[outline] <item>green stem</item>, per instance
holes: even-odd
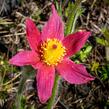
[[[57,95],[58,88],[60,77],[59,75],[56,75],[53,89],[51,98],[50,99],[47,106],[47,109],[53,109],[55,101],[56,93]]]

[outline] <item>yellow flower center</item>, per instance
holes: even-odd
[[[57,39],[48,39],[48,40],[42,43],[41,46],[41,57],[44,62],[48,65],[56,65],[60,62],[62,61],[63,57],[64,57],[66,52],[65,48],[61,42],[62,41],[60,41]]]

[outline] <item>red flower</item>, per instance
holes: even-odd
[[[37,84],[38,95],[41,102],[44,103],[49,99],[51,95],[55,77],[55,70],[60,75],[67,81],[73,84],[81,84],[86,83],[91,80],[95,80],[94,79],[90,74],[88,74],[84,66],[79,64],[76,64],[69,59],[70,55],[71,56],[80,50],[85,43],[88,38],[90,34],[90,32],[82,31],[74,33],[69,35],[64,38],[64,28],[63,23],[60,17],[58,16],[57,11],[56,11],[54,6],[52,6],[52,14],[49,20],[45,25],[41,33],[39,31],[36,27],[32,20],[28,18],[26,20],[26,25],[27,39],[29,43],[31,50],[23,51],[20,52],[16,55],[12,57],[13,58],[9,60],[10,64],[17,65],[17,66],[32,65],[35,69],[39,69],[38,70],[36,74]]]

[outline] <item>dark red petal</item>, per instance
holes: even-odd
[[[45,25],[43,29],[41,37],[44,42],[47,38],[56,38],[60,40],[62,40],[64,37],[64,28],[63,23],[55,8],[53,4],[52,6],[52,14],[49,19],[47,23]]]
[[[43,65],[40,69],[39,68],[36,76],[37,82],[37,87],[39,99],[41,103],[45,103],[50,97],[52,94],[52,90],[54,83],[55,75],[55,71],[54,67],[50,67],[50,66]]]
[[[94,80],[94,76],[93,78],[90,74],[88,74],[84,66],[79,64],[80,65],[76,64],[70,60],[68,59],[64,60],[63,61],[63,62],[58,65],[57,68],[56,68],[60,75],[67,81],[73,84],[81,84],[89,82],[90,80]]]
[[[40,60],[37,53],[33,51],[22,51],[18,53],[9,60],[9,63],[14,65],[19,66],[30,65],[35,64]]]
[[[26,21],[26,29],[27,39],[31,48],[31,49],[36,50],[38,50],[38,48],[37,48],[40,41],[41,41],[40,32],[39,31],[36,27],[33,21],[29,18],[27,18]]]
[[[67,57],[71,56],[77,52],[83,47],[87,40],[90,34],[90,32],[82,31],[78,32],[77,32],[73,34],[71,34],[65,37],[63,41],[63,45],[65,46],[67,51],[67,56],[66,54]]]

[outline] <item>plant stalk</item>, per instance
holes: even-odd
[[[55,99],[57,94],[58,88],[60,77],[59,75],[56,75],[53,89],[51,98],[50,99],[47,106],[47,109],[53,109],[55,103]]]

